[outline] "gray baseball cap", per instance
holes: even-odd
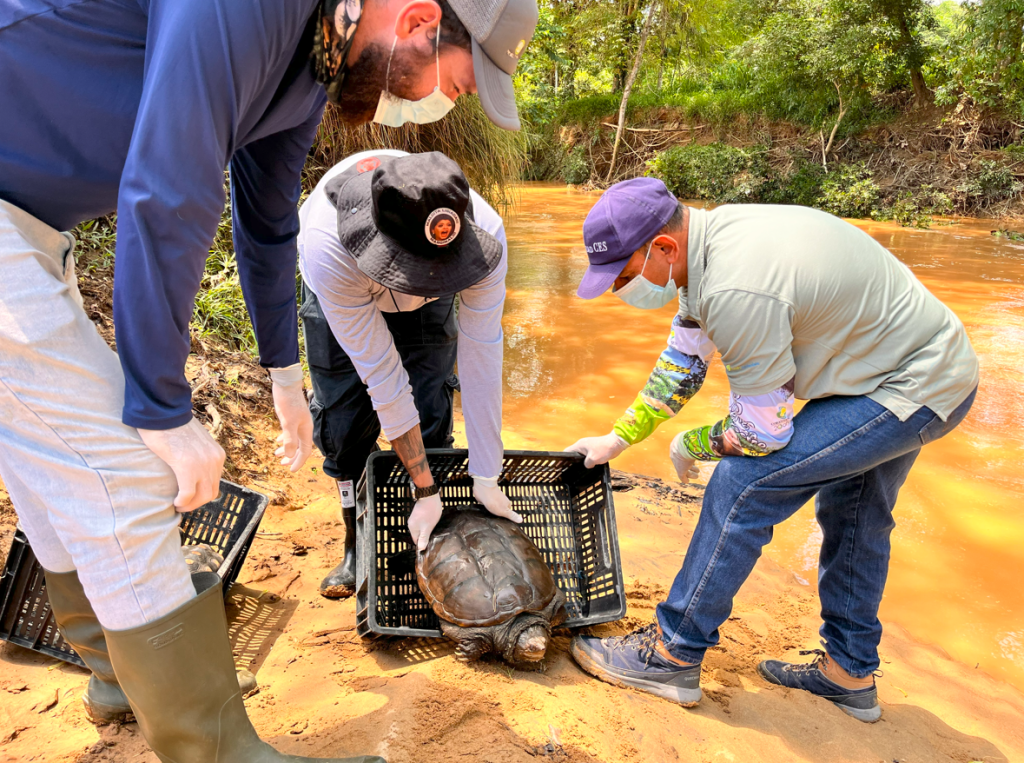
[[[520,126],[513,88],[512,77],[521,56],[534,33],[538,20],[537,0],[448,0],[472,38],[472,52],[478,95],[485,112],[496,125],[509,130],[519,130]]]

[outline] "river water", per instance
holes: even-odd
[[[990,236],[994,223],[973,221],[921,231],[870,221],[853,221],[897,255],[935,295],[952,308],[965,324],[981,363],[981,387],[971,414],[953,434],[924,448],[898,498],[890,574],[880,617],[899,624],[921,640],[940,645],[956,658],[1024,689],[1024,436],[1024,383],[1024,245]],[[505,325],[506,339],[504,407],[505,444],[510,449],[562,450],[581,436],[605,434],[643,385],[666,341],[675,308],[639,312],[608,294],[588,303],[573,294],[586,266],[581,224],[598,195],[549,184],[526,184],[506,217],[510,257]],[[714,360],[703,388],[676,418],[612,463],[616,468],[666,478],[675,476],[666,451],[676,432],[720,420],[727,412],[728,384],[720,360]],[[791,569],[812,588],[815,583],[820,533],[810,504],[779,528],[765,553]]]

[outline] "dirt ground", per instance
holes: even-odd
[[[294,477],[270,460],[270,430],[237,441],[232,460],[247,464],[233,475],[274,498],[227,606],[237,664],[256,672],[261,689],[245,702],[258,732],[282,751],[310,756],[380,754],[392,763],[455,760],[507,763],[543,760],[570,763],[632,763],[636,761],[861,761],[902,763],[1024,761],[1024,694],[889,626],[881,646],[884,676],[878,683],[885,714],[878,724],[862,725],[821,699],[768,685],[754,672],[757,661],[766,657],[797,657],[798,650],[817,646],[817,603],[813,592],[772,560],[762,559],[737,600],[734,614],[722,630],[722,644],[708,654],[703,673],[705,700],[693,711],[637,692],[618,689],[589,678],[570,660],[567,635],[556,638],[541,671],[524,673],[497,662],[460,665],[447,642],[414,640],[363,642],[355,632],[355,601],[326,601],[317,594],[318,581],[341,557],[344,536],[333,485],[313,460]],[[156,761],[134,724],[98,729],[87,722],[78,699],[88,680],[84,670],[5,643],[0,652],[0,761],[96,762],[101,761]],[[679,567],[699,511],[700,487],[678,490],[656,480],[618,474],[615,500],[628,603],[626,620],[595,629],[602,634],[620,633],[649,620]],[[14,518],[5,496],[0,498],[3,551],[8,545]]]

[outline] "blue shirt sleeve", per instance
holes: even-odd
[[[305,123],[296,128],[263,138],[236,152],[231,161],[231,188],[234,246],[242,290],[259,346],[261,366],[269,368],[285,367],[298,362],[296,283],[297,237],[299,228],[298,203],[301,192],[301,171],[320,122],[323,109],[322,103]]]
[[[282,40],[298,40],[307,20],[287,3],[234,3],[229,0],[150,0],[142,95],[119,189],[114,304],[117,346],[125,376],[124,424],[147,429],[167,429],[186,424],[191,418],[191,393],[183,371],[190,348],[189,323],[207,255],[224,204],[224,170],[236,150],[238,136],[251,127],[255,99],[261,98],[276,63],[295,52],[282,50]],[[288,177],[275,176],[284,166],[275,163],[256,184],[269,183],[271,207],[260,209],[249,204],[243,212],[247,293],[252,305],[265,303],[259,285],[273,281],[276,290],[281,284],[267,272],[277,266],[280,279],[294,279],[294,253],[273,264],[256,242],[279,222],[283,229],[295,228],[289,213],[280,213],[282,188],[295,195],[298,181],[294,153],[287,158]],[[270,341],[268,334],[276,319],[261,319],[260,334],[265,343],[295,346],[296,339]],[[276,292],[269,297],[271,315],[288,309]],[[261,174],[259,160],[245,159],[243,172]],[[255,218],[266,211],[278,219],[269,225],[255,224]],[[297,134],[276,139],[298,141]],[[294,317],[287,328],[294,335]]]

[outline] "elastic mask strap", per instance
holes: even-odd
[[[637,277],[642,277],[648,261],[650,256],[651,249],[653,245],[653,239],[649,244],[644,263],[641,272]]]
[[[437,81],[436,90],[440,90],[440,77],[439,54],[439,41],[441,29],[439,20],[439,22],[435,39],[435,55],[436,65]]]
[[[396,33],[393,41],[386,72],[385,92],[390,93],[390,70],[393,57],[397,42],[397,33]]]

